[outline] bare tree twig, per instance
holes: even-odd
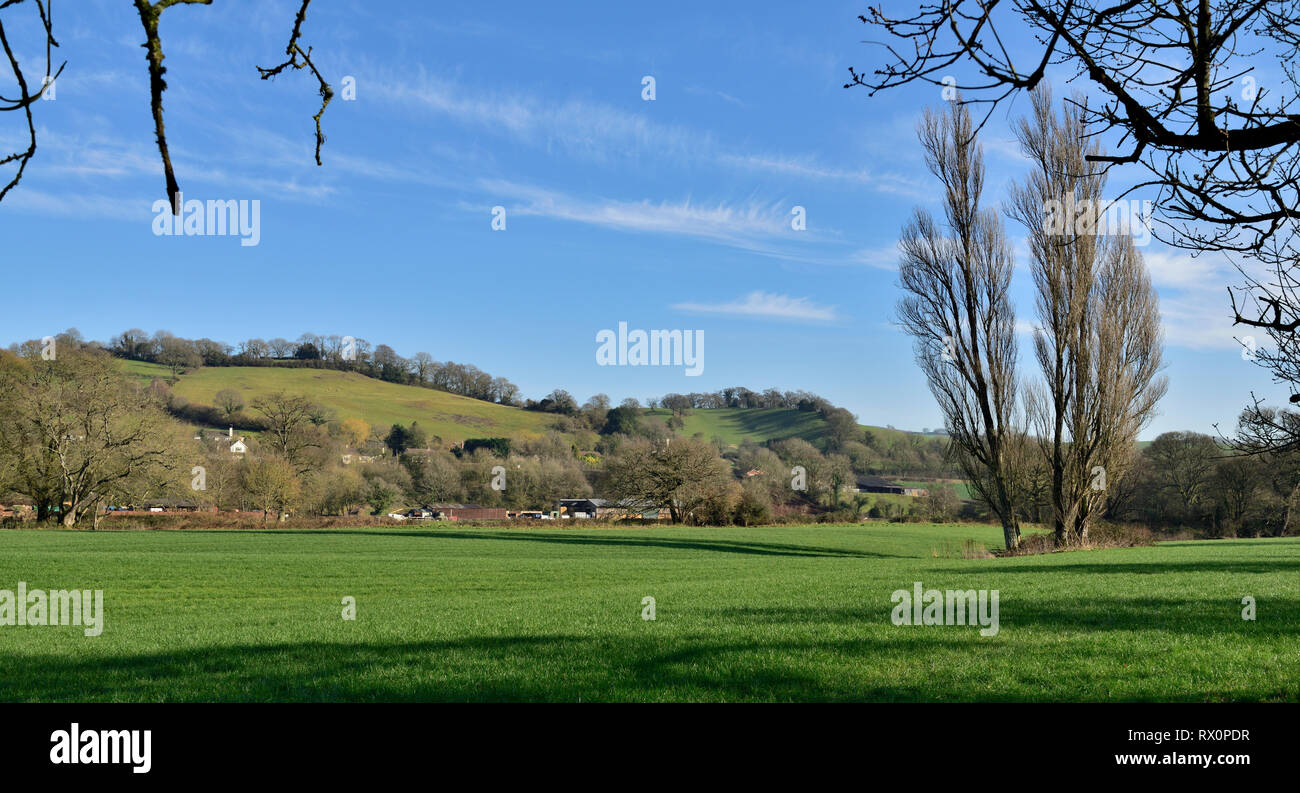
[[[319,82],[319,94],[322,100],[321,108],[314,116],[316,141],[315,160],[318,166],[322,165],[321,150],[325,139],[322,130],[321,120],[329,103],[333,97],[333,90],[311,59],[311,46],[304,50],[299,43],[301,31],[311,0],[303,0],[295,19],[290,39],[285,51],[288,59],[276,66],[267,68],[257,66],[258,71],[262,80],[270,80],[278,76],[287,68],[298,70],[308,68]]]
[[[174,172],[166,139],[163,115],[162,94],[166,90],[164,56],[158,31],[158,26],[162,12],[173,5],[182,4],[210,5],[213,0],[156,0],[152,3],[147,0],[134,0],[146,35],[146,43],[140,46],[145,48],[149,65],[151,100],[151,107],[154,119],[156,140],[163,163],[168,198],[174,214],[179,215],[182,209],[179,202],[180,190]]]
[[[28,144],[26,148],[0,158],[0,166],[16,162],[18,166],[14,175],[0,190],[0,201],[21,181],[28,163],[35,155],[37,148],[36,133],[32,108],[33,103],[42,97],[54,80],[62,73],[66,60],[51,76],[52,48],[60,46],[52,33],[52,0],[48,10],[45,0],[34,0],[45,34],[46,55],[44,76],[40,90],[32,93],[17,58],[10,45],[2,19],[0,19],[0,43],[15,79],[19,93],[13,100],[0,94],[0,112],[23,111],[28,133]],[[25,0],[5,0],[0,5],[0,11],[22,4]]]

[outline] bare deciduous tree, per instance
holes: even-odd
[[[984,175],[981,150],[967,108],[955,104],[940,116],[928,110],[918,132],[929,169],[943,184],[946,225],[942,226],[927,212],[919,208],[902,232],[899,280],[907,294],[898,305],[898,317],[905,331],[914,337],[917,360],[942,411],[956,458],[977,494],[1001,521],[1007,549],[1017,547],[1021,535],[1008,446],[1014,436],[1013,417],[1016,395],[1015,313],[1008,296],[1014,261],[997,214],[979,207]]]
[[[1163,357],[1158,302],[1128,229],[1106,227],[1103,196],[1106,179],[1087,159],[1100,153],[1100,146],[1090,138],[1077,104],[1068,104],[1061,119],[1054,113],[1050,91],[1042,85],[1032,93],[1032,114],[1015,128],[1023,150],[1035,167],[1024,184],[1013,187],[1010,213],[1026,227],[1039,323],[1034,335],[1034,350],[1044,380],[1026,389],[1026,412],[1051,474],[1047,497],[1057,546],[1086,542],[1090,518],[1104,505],[1107,491],[1127,473],[1138,431],[1148,423],[1167,384],[1157,375]]]
[[[657,443],[641,440],[625,443],[607,460],[604,485],[608,492],[631,509],[652,508],[668,508],[674,523],[688,520],[714,494],[732,483],[729,466],[711,445],[690,439],[670,439]]]
[[[1093,138],[1112,139],[1119,153],[1091,152],[1087,160],[1104,167],[1133,164],[1145,174],[1131,189],[1154,188],[1158,223],[1153,232],[1166,243],[1198,252],[1216,252],[1231,257],[1241,276],[1240,286],[1229,288],[1230,315],[1236,324],[1265,331],[1274,345],[1254,358],[1300,403],[1300,186],[1300,76],[1295,65],[1300,54],[1300,0],[1169,2],[1165,0],[1117,0],[1083,4],[1072,0],[947,0],[926,3],[898,17],[876,6],[859,20],[884,32],[885,62],[868,74],[851,68],[847,87],[862,86],[872,91],[923,83],[962,91],[963,101],[986,104],[989,115],[999,103],[1043,82],[1050,67],[1067,70],[1071,82],[1089,87],[1097,100],[1077,107]],[[1298,446],[1300,439],[1276,426],[1268,433],[1282,448]],[[1267,421],[1260,399],[1253,399],[1257,421]]]
[[[306,456],[310,450],[321,448],[321,440],[315,428],[321,414],[321,408],[306,397],[288,394],[280,391],[252,400],[252,407],[264,416],[267,427],[262,437],[268,449],[283,457],[301,473],[311,468]]]
[[[43,360],[38,356],[4,361],[0,368],[0,455],[17,463],[12,487],[35,502],[39,519],[45,519],[57,508],[62,525],[73,526],[132,479],[169,478],[179,470],[181,439],[178,426],[169,421],[154,396],[134,382],[105,353],[62,348],[54,360]]]

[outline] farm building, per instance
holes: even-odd
[[[162,512],[168,513],[179,512],[195,512],[204,509],[197,501],[172,499],[150,499],[144,501],[138,506],[133,506],[133,511]]]
[[[627,502],[618,502],[606,499],[592,498],[560,499],[560,512],[564,517],[610,519],[631,518],[666,519],[670,512],[665,509],[658,509],[650,505]]]
[[[432,513],[433,518],[439,520],[507,520],[509,516],[506,508],[493,508],[470,504],[455,504],[447,503],[427,505],[424,509]]]
[[[919,497],[927,495],[928,490],[920,488],[909,487],[875,476],[858,476],[856,482],[855,493],[880,493]]]

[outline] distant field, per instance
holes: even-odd
[[[692,409],[686,413],[680,433],[689,437],[699,433],[707,440],[718,438],[727,445],[739,445],[745,442],[761,443],[795,437],[804,439],[820,448],[824,447],[828,424],[818,413],[788,408],[750,409],[732,408]],[[861,429],[869,430],[896,443],[909,434],[902,431],[860,424]],[[647,415],[666,422],[672,411],[663,408],[645,411]]]
[[[0,588],[102,588],[107,612],[102,636],[87,639],[76,627],[0,626],[0,700],[561,700],[566,701],[867,700],[1299,700],[1300,539],[1210,541],[1010,559],[936,558],[968,538],[995,547],[999,533],[995,527],[875,524],[747,529],[483,529],[456,527],[313,531],[151,532],[0,531]],[[918,580],[927,587],[1000,590],[1000,633],[987,638],[968,626],[899,627],[890,623],[890,594]],[[1257,598],[1258,622],[1241,620],[1241,598]],[[356,597],[357,621],[340,619],[342,597]],[[646,595],[656,598],[657,620],[640,618]]]
[[[795,437],[816,443],[821,441],[828,425],[816,412],[781,408],[761,409],[717,408],[713,409],[693,409],[684,416],[681,434],[691,436],[699,432],[707,441],[717,437],[725,444],[738,445],[747,441],[758,443]],[[665,422],[672,413],[668,409],[647,410],[646,414]]]
[[[277,391],[306,396],[321,405],[336,412],[339,418],[358,417],[383,428],[397,422],[406,425],[416,421],[429,432],[442,438],[444,442],[457,442],[473,437],[498,436],[520,437],[543,434],[554,418],[545,414],[495,404],[426,388],[389,383],[355,373],[323,369],[299,369],[268,367],[205,367],[182,377],[173,387],[173,392],[191,401],[212,405],[219,390],[231,388],[241,391],[247,400]]]
[[[914,480],[895,480],[898,484],[908,487],[931,489],[937,485],[942,487],[946,487],[952,489],[960,499],[969,500],[973,498],[968,483],[964,481],[947,481],[941,482]]]
[[[164,380],[168,380],[171,376],[171,371],[169,367],[158,364],[134,360],[118,359],[118,362],[125,371],[148,382],[156,378]]]

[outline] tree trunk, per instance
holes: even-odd
[[[1013,550],[1019,546],[1021,537],[1018,524],[1014,517],[1003,518],[1004,542],[1006,550]]]
[[[1288,497],[1282,525],[1278,536],[1285,536],[1289,533],[1294,507],[1295,500],[1300,490],[1300,480],[1298,480]]]

